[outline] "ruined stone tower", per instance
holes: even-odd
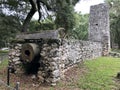
[[[110,36],[109,21],[109,8],[107,4],[101,4],[97,5],[91,6],[90,11],[89,28],[89,39],[90,41],[101,42],[102,44],[102,52],[103,50],[102,54],[103,56],[108,55],[110,48]]]
[[[27,75],[34,75],[38,81],[40,85],[42,83],[47,83],[50,85],[54,86],[60,79],[64,78],[66,70],[70,69],[70,68],[79,63],[82,61],[90,59],[94,59],[103,55],[108,55],[110,48],[110,42],[109,23],[109,17],[108,8],[106,4],[100,4],[91,7],[90,15],[89,32],[89,40],[91,41],[74,40],[70,39],[64,39],[64,33],[61,32],[64,32],[59,30],[61,29],[55,30],[51,30],[47,31],[47,30],[41,32],[37,32],[31,33],[30,32],[26,33],[22,33],[16,36],[15,41],[14,39],[11,43],[11,49],[9,53],[9,66],[12,67],[12,73],[15,73],[15,75],[21,74],[19,76],[24,75],[22,74],[27,73]]]

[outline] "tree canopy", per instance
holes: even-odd
[[[68,17],[63,14],[66,13],[67,9],[66,11],[66,7],[68,9],[70,8],[71,9],[70,7],[75,5],[79,0],[62,0],[64,1],[60,0],[1,0],[0,3],[0,8],[4,8],[2,9],[3,11],[5,7],[6,10],[11,11],[13,12],[10,14],[17,16],[21,19],[22,22],[23,20],[23,25],[21,30],[22,32],[26,32],[29,24],[32,17],[35,13],[37,10],[39,14],[39,19],[38,21],[42,20],[43,18],[51,13],[54,13],[55,19],[56,17],[56,22],[56,23],[60,24],[57,21],[58,21],[57,19],[61,19],[57,17],[61,17],[60,16],[59,14],[60,14],[64,17]],[[63,11],[64,12],[60,13],[59,12]],[[67,11],[69,11],[70,14],[70,10]],[[64,26],[65,28],[67,27],[65,26]],[[73,7],[72,8],[73,10]]]
[[[15,37],[15,33],[20,31],[21,26],[21,22],[20,24],[19,19],[14,16],[10,15],[11,16],[7,16],[3,14],[0,14],[0,47],[7,46],[6,43],[7,43],[13,38],[11,37]]]
[[[111,36],[111,43],[115,43],[118,44],[118,48],[120,49],[120,0],[106,0],[106,1],[110,6],[110,22]]]
[[[70,34],[75,27],[76,26],[76,22],[74,8],[75,4],[80,0],[0,0],[0,19],[1,17],[0,24],[0,25],[3,28],[0,28],[1,35],[0,33],[1,41],[5,42],[10,40],[10,38],[15,36],[15,34],[19,32],[38,31],[41,29],[45,30],[46,29],[55,29],[63,27],[66,31],[65,30],[66,35],[68,32],[70,36],[72,34]],[[29,22],[31,21],[31,19],[35,13],[36,12],[40,13],[39,14],[39,20],[38,18],[39,23],[36,21]]]

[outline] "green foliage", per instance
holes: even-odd
[[[74,13],[75,15],[74,9],[74,5],[80,0],[66,0],[62,1],[60,0],[56,0],[55,17],[56,16],[55,22],[56,28],[62,28],[60,27],[65,28],[65,32],[69,38],[70,36],[70,35],[72,32],[72,30],[75,26],[75,18]]]
[[[66,33],[71,33],[71,32],[75,25],[74,8],[73,9],[74,5],[80,0],[63,0],[65,1],[57,0],[39,0],[41,1],[37,0],[35,1],[39,1],[40,5],[40,7],[44,7],[42,8],[40,9],[41,15],[41,19],[40,24],[35,21],[32,21],[30,24],[31,25],[26,25],[26,29],[25,30],[29,28],[29,31],[35,32],[33,31],[39,31],[40,29],[45,30],[56,29],[60,27],[64,27],[66,29]],[[6,43],[10,42],[10,40],[14,37],[17,32],[22,31],[21,27],[23,27],[22,24],[24,25],[23,21],[24,23],[25,18],[32,7],[31,8],[31,4],[29,0],[4,0],[0,1],[0,20],[0,39],[0,47],[6,46]],[[27,24],[29,24],[29,22],[30,20],[29,19]],[[4,11],[6,10],[7,12]],[[51,11],[53,12],[48,12]],[[44,11],[43,9],[44,8]],[[31,16],[30,17],[31,19]]]
[[[75,18],[74,5],[80,0],[74,0],[76,1],[72,0],[71,1],[67,0],[62,1],[60,0],[53,0],[51,7],[52,7],[51,11],[53,11],[51,17],[50,15],[42,20],[40,21],[40,25],[39,25],[35,28],[37,28],[37,31],[41,29],[44,30],[48,29],[48,30],[61,28],[61,27],[65,28],[66,31],[64,32],[68,35],[70,35],[71,32],[72,34],[72,30],[75,26],[75,20],[76,22]]]
[[[90,61],[86,61],[85,64],[88,69],[89,72],[85,73],[87,74],[85,75],[79,79],[78,87],[85,90],[112,90],[113,88],[114,86],[115,88],[115,83],[113,82],[113,78],[116,77],[117,73],[118,71],[119,73],[120,67],[120,62],[119,58],[104,57],[100,57],[102,58],[99,58],[95,60]]]
[[[106,1],[110,6],[110,22],[111,36],[111,43],[117,43],[118,45],[119,50],[120,48],[120,0],[106,0]]]
[[[21,22],[25,17],[29,11],[30,9],[30,7],[29,0],[1,0],[0,3],[0,7],[3,13],[8,15],[12,15],[15,16],[20,19]],[[3,11],[7,9],[7,12]]]
[[[11,39],[15,37],[15,34],[19,31],[20,31],[21,24],[20,24],[19,20],[15,17],[11,15],[12,16],[7,16],[3,14],[0,14],[0,19],[1,17],[0,22],[0,39],[1,43],[0,41],[0,47],[2,47],[6,46],[6,45]]]
[[[0,50],[0,54],[6,54],[10,51],[7,50]]]
[[[114,41],[114,42],[118,44],[120,50],[120,15],[119,18],[118,18],[114,21],[111,23],[111,33],[113,37],[112,37]]]
[[[8,60],[6,60],[2,61],[2,63],[0,65],[0,69],[6,68],[8,65]]]
[[[29,31],[32,32],[43,30],[50,30],[57,29],[62,27],[65,28],[65,33],[66,33],[68,37],[72,38],[86,40],[87,38],[88,30],[88,15],[81,15],[80,13],[78,14],[74,12],[74,5],[80,0],[63,0],[65,1],[57,0],[49,0],[49,4],[47,0],[46,0],[39,2],[41,3],[41,2],[45,4],[43,8],[45,8],[45,6],[49,7],[49,9],[42,10],[40,11],[42,16],[41,17],[40,23],[36,22],[38,21],[31,21],[27,28],[29,28]],[[18,31],[21,31],[22,24],[31,7],[31,6],[28,0],[4,0],[6,1],[1,1],[0,6],[1,8],[5,8],[14,13],[10,14],[8,14],[0,17],[3,18],[0,21],[2,27],[1,29],[1,33],[0,37],[1,41],[0,46],[5,46],[5,43],[9,42],[15,35]],[[1,13],[3,13],[5,14],[2,10]],[[47,13],[43,12],[46,11]],[[53,12],[48,12],[51,11]],[[39,4],[41,5],[43,4]],[[51,15],[48,15],[49,14]]]
[[[120,53],[120,49],[112,49],[113,53],[114,52]]]
[[[49,17],[39,23],[37,22],[39,21],[34,20],[30,22],[30,24],[29,31],[32,32],[44,30],[52,30],[56,29],[55,25],[56,26],[53,20],[52,21]]]
[[[31,0],[31,2],[29,0],[4,0],[6,1],[1,1],[0,6],[1,8],[5,8],[9,10],[7,11],[12,11],[13,13],[12,15],[19,17],[20,21],[24,22],[24,20],[26,20],[28,25],[32,14],[29,18],[29,19],[25,19],[25,17],[28,13],[31,7],[32,9],[33,7],[34,6],[30,3],[32,2],[34,2],[34,3],[33,4],[37,4],[38,6],[38,2],[40,3],[38,9],[40,8],[39,13],[40,18],[38,19],[42,19],[40,21],[40,23],[42,23],[40,27],[44,28],[45,29],[52,28],[54,27],[49,27],[54,24],[54,23],[44,23],[41,21],[47,18],[48,20],[49,15],[52,14],[55,21],[55,24],[54,28],[57,28],[62,27],[66,29],[66,33],[67,33],[73,29],[75,25],[74,10],[74,5],[80,0],[63,0],[65,1],[57,0],[36,0],[35,2],[33,1],[35,0]],[[48,12],[51,11],[53,12]],[[30,6],[32,5],[32,7]],[[44,7],[44,11],[43,9]],[[35,25],[37,25],[36,23]],[[24,23],[23,24],[24,26]],[[26,27],[26,24],[25,25]],[[47,27],[49,28],[46,28]]]
[[[66,34],[72,32],[70,31],[74,28],[75,24],[75,20],[73,7],[74,6],[66,4],[63,8],[60,8],[62,9],[58,11],[56,17],[55,23],[57,27],[58,28],[62,27],[65,28],[66,32],[65,31]]]
[[[30,21],[30,26],[29,31],[32,32],[44,30],[54,30],[54,25],[55,27],[54,23],[42,23],[40,24],[36,21],[32,21],[31,23]]]
[[[72,38],[73,38],[81,40],[87,40],[88,38],[88,25],[89,15],[87,14],[82,15],[81,13],[76,13],[75,16],[76,21],[75,24],[76,25],[74,29],[72,31],[72,36],[71,34]]]

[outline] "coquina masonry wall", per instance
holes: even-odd
[[[37,42],[38,46],[39,44],[41,49],[40,54],[41,57],[39,61],[39,69],[37,73],[37,76],[41,78],[40,82],[46,82],[52,85],[55,85],[57,81],[58,81],[65,76],[64,75],[65,70],[72,66],[76,65],[75,64],[88,59],[93,59],[102,55],[102,47],[101,43],[97,42],[86,41],[72,40],[61,40],[57,39],[53,40],[49,39],[43,39],[42,43],[42,45],[40,41],[38,44]],[[23,43],[16,43],[12,49],[11,50],[9,54],[10,64],[12,66],[16,69],[16,73],[18,73],[20,72],[22,68],[20,66],[23,64],[20,57],[21,56],[21,52],[22,44],[25,44]],[[33,66],[32,68],[34,68]]]
[[[108,25],[108,14],[105,14],[106,11],[107,10],[105,5],[103,4],[104,5],[99,4],[101,5],[96,6],[93,8],[97,7],[100,8],[101,11],[104,12],[105,15],[107,15],[105,21],[102,19],[99,19],[101,15],[98,17],[96,12],[95,16],[96,14],[95,22],[92,17],[92,16],[89,17],[93,19],[90,19],[89,40],[91,41],[72,40],[67,40],[59,37],[59,31],[52,31],[47,33],[46,31],[41,34],[40,33],[34,34],[28,34],[20,35],[16,38],[18,39],[22,39],[24,41],[22,42],[17,42],[12,44],[12,46],[11,50],[9,54],[9,65],[15,68],[16,69],[16,73],[18,73],[24,68],[20,67],[23,65],[23,61],[21,59],[21,50],[24,44],[29,43],[33,43],[38,45],[40,49],[40,57],[38,61],[39,67],[38,66],[37,77],[41,78],[40,79],[40,82],[46,82],[50,84],[51,85],[56,85],[56,82],[60,80],[60,79],[64,77],[64,73],[66,69],[75,65],[75,64],[85,60],[93,59],[99,57],[103,55],[107,55],[109,52],[109,44],[110,46],[109,40]],[[106,25],[102,27],[102,20],[105,24]],[[91,11],[93,16],[95,15],[93,15],[95,11],[95,10],[92,9],[94,11]],[[100,21],[101,20],[99,24],[97,19],[97,17]],[[103,10],[104,8],[105,10]],[[32,68],[34,68],[33,66]],[[93,22],[95,23],[92,23]]]
[[[90,10],[89,25],[89,31],[88,29],[89,33],[89,39],[90,41],[94,41],[101,42],[103,46],[102,45],[103,50],[102,55],[105,56],[109,54],[110,48],[110,34],[109,19],[109,8],[107,4],[104,3],[102,4],[91,6]]]

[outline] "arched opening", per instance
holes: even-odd
[[[30,56],[30,51],[29,50],[25,50],[25,55]]]

